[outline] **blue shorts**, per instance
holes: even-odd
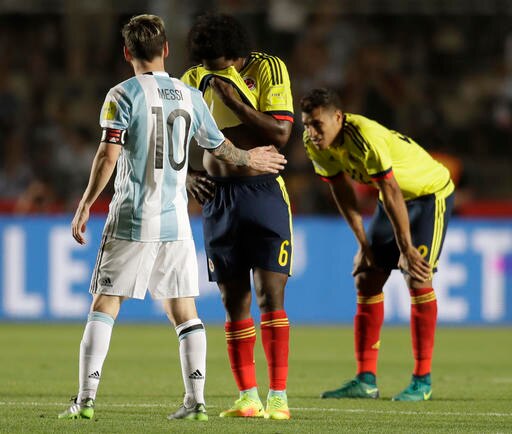
[[[453,209],[454,192],[446,197],[437,193],[420,197],[406,202],[411,231],[412,243],[427,260],[435,272],[444,240],[448,223]],[[392,225],[384,209],[383,205],[380,200],[368,230],[368,237],[376,263],[380,267],[386,270],[397,269],[400,252],[397,245]]]
[[[282,177],[274,175],[259,175],[261,176],[211,178],[216,184],[215,196],[203,206],[203,229],[210,281],[221,282],[246,275],[254,267],[290,275],[292,258],[292,237],[291,214],[288,196]]]

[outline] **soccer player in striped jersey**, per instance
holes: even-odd
[[[393,397],[394,401],[419,401],[432,399],[431,365],[437,314],[436,296],[432,287],[432,276],[436,269],[454,199],[454,186],[447,169],[410,138],[362,116],[343,112],[339,98],[334,92],[324,89],[313,89],[301,101],[302,118],[305,129],[303,137],[306,152],[313,164],[315,172],[328,183],[339,210],[355,234],[359,248],[354,260],[353,274],[357,291],[357,311],[354,319],[355,349],[357,364],[357,376],[337,389],[323,393],[322,398],[377,398],[379,394],[376,382],[377,358],[380,345],[380,333],[384,316],[384,295],[382,289],[392,269],[400,268],[408,285],[411,298],[411,318],[410,322],[413,352],[415,361],[411,383],[407,388]],[[346,176],[358,182],[373,185],[379,189],[378,206],[366,233],[357,206],[355,193]]]
[[[291,217],[287,192],[282,177],[273,175],[261,175],[249,168],[234,167],[214,159],[206,152],[203,159],[206,176],[196,173],[189,177],[189,190],[203,206],[203,221],[209,278],[218,283],[227,315],[225,326],[227,346],[231,368],[239,390],[239,398],[230,409],[221,412],[221,417],[264,417],[272,419],[290,419],[286,390],[288,369],[289,323],[284,307],[284,289],[291,270],[292,242]],[[208,14],[198,18],[189,33],[189,50],[192,59],[200,64],[189,69],[182,77],[183,81],[201,91],[216,122],[226,136],[242,149],[251,149],[262,144],[269,144],[279,148],[285,145],[290,136],[293,120],[293,108],[290,83],[286,67],[279,58],[262,53],[250,53],[248,37],[242,25],[231,16]],[[261,315],[261,337],[267,360],[270,388],[265,412],[258,394],[254,362],[255,326],[250,310],[251,300],[251,269]]]
[[[278,173],[285,162],[284,157],[264,147],[247,151],[236,148],[218,129],[200,93],[164,71],[164,59],[169,53],[163,20],[155,15],[141,15],[132,18],[123,28],[125,59],[132,64],[135,76],[108,91],[100,118],[103,135],[92,166],[89,182],[72,222],[72,234],[78,243],[85,244],[84,234],[90,207],[108,182],[116,165],[115,193],[111,203],[90,287],[93,298],[90,311],[80,347],[79,366],[79,392],[72,405],[58,417],[62,419],[92,418],[97,390],[108,350],[113,326],[123,300],[129,298],[144,299],[147,288],[154,299],[161,300],[163,307],[177,334],[185,393],[183,405],[168,418],[207,421],[204,396],[206,345],[204,325],[197,315],[194,298],[198,295],[198,278],[196,256],[187,210],[186,181],[189,143],[193,140],[215,158],[237,166],[246,166],[261,172]]]

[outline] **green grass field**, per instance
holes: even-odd
[[[381,392],[380,400],[320,400],[319,392],[337,386],[354,374],[351,327],[292,327],[288,393],[292,416],[291,421],[245,420],[227,420],[217,417],[220,411],[231,404],[237,393],[228,365],[222,326],[208,326],[208,371],[206,397],[210,419],[207,423],[184,421],[168,421],[165,416],[179,405],[183,392],[175,331],[163,325],[116,325],[97,400],[95,418],[91,420],[63,421],[55,418],[67,405],[67,399],[76,393],[78,348],[83,325],[0,324],[0,433],[34,432],[149,433],[259,433],[432,432],[452,433],[512,432],[512,328],[442,328],[438,330],[433,376],[433,401],[420,403],[394,403],[389,398],[408,384],[412,365],[408,328],[384,327],[378,381]],[[268,385],[261,343],[258,339],[256,357],[261,397],[265,397]]]

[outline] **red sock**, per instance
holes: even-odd
[[[364,296],[358,293],[357,302],[357,310],[354,319],[354,327],[355,349],[357,364],[357,374],[364,372],[370,372],[376,375],[377,367],[378,352],[380,345],[380,333],[384,318],[384,295],[382,292],[373,296]]]
[[[412,344],[415,363],[413,374],[419,376],[425,375],[431,372],[431,366],[435,331],[437,316],[437,303],[435,294],[433,288],[423,288],[419,289],[410,289],[411,301],[411,330]]]
[[[232,372],[238,387],[240,391],[249,389],[257,386],[256,379],[254,356],[254,347],[256,340],[256,335],[253,318],[249,318],[244,320],[225,323],[225,333],[227,344],[227,348]]]
[[[261,314],[261,335],[267,361],[269,377],[269,387],[273,390],[286,390],[286,386],[288,371],[289,333],[290,326],[285,310],[281,310]]]

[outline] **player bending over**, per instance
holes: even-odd
[[[302,118],[305,129],[303,137],[307,155],[312,160],[315,172],[328,183],[339,210],[355,234],[359,247],[354,259],[353,274],[357,291],[357,311],[354,319],[355,353],[357,364],[357,376],[337,389],[323,393],[322,398],[377,398],[379,394],[376,382],[377,360],[380,343],[380,333],[384,317],[384,300],[383,287],[393,269],[400,268],[409,288],[411,300],[411,317],[410,322],[413,352],[415,361],[411,383],[407,388],[392,398],[396,401],[418,401],[431,399],[431,365],[437,314],[437,304],[432,282],[432,274],[436,269],[454,199],[454,187],[448,170],[410,138],[362,116],[343,112],[340,101],[334,92],[324,89],[314,89],[301,100]],[[355,193],[346,175],[358,182],[373,185],[379,189],[378,206],[366,233],[357,207]]]

